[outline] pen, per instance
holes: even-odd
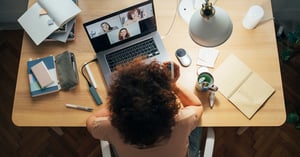
[[[210,94],[210,108],[212,109],[214,105],[215,96],[215,92],[213,91],[211,91]]]
[[[66,104],[65,106],[68,108],[70,108],[82,110],[91,112],[93,109],[94,108],[82,106],[71,104]]]
[[[71,54],[71,59],[72,65],[74,72],[76,71],[75,58],[73,54]]]

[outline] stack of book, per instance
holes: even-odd
[[[34,42],[37,46],[44,41],[58,41],[65,42],[68,40],[73,40],[75,36],[74,35],[74,29],[76,18],[76,16],[80,13],[80,9],[77,5],[77,0],[39,0],[31,6],[18,20],[19,23],[24,29]]]
[[[59,82],[57,78],[56,66],[55,61],[55,57],[51,55],[49,56],[32,60],[27,61],[28,71],[29,83],[31,96],[34,97],[51,93],[59,91],[61,87],[60,88]]]

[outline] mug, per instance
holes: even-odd
[[[198,75],[196,83],[196,86],[195,86],[198,91],[204,92],[209,90],[213,91],[217,91],[218,87],[214,85],[214,79],[211,73],[210,73],[204,69],[203,71],[203,69],[199,69],[198,71]]]
[[[214,80],[211,74],[207,72],[202,72],[200,75],[199,73],[196,84],[196,89],[199,91],[206,91],[210,88],[208,87],[211,86],[214,82]]]
[[[243,24],[244,28],[249,29],[254,29],[261,20],[262,19],[264,15],[264,11],[262,7],[258,5],[254,5],[250,7],[245,16],[243,19]]]

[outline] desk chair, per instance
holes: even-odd
[[[213,128],[209,127],[208,126],[207,131],[205,143],[204,153],[203,157],[212,157],[213,153],[215,137],[215,134]],[[102,156],[103,157],[111,157],[111,151],[110,147],[109,142],[101,140],[100,141]]]

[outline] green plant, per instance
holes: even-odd
[[[280,48],[280,59],[285,62],[289,60],[295,53],[299,52],[300,46],[300,26],[297,26],[295,30],[282,35],[281,35],[278,37],[277,38]]]

